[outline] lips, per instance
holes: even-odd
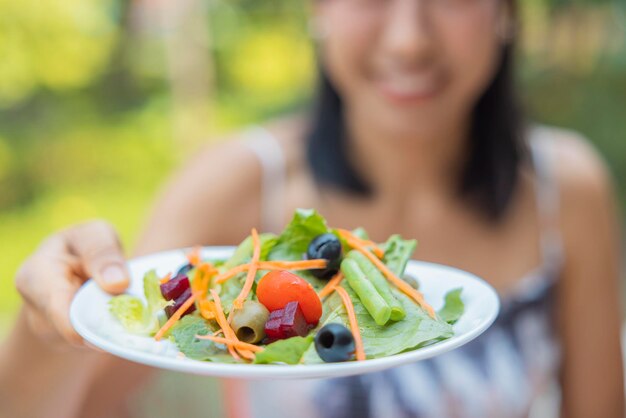
[[[409,74],[405,73],[403,74],[387,74],[378,78],[377,86],[381,94],[388,100],[397,104],[415,104],[432,99],[440,93],[444,84],[442,78],[434,74],[423,75]]]

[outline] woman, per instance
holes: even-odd
[[[363,225],[379,241],[393,232],[420,239],[419,258],[460,267],[488,279],[502,297],[503,311],[493,328],[470,345],[434,360],[371,375],[349,379],[291,383],[286,387],[267,381],[226,393],[237,412],[261,416],[372,417],[529,416],[550,387],[559,387],[562,417],[623,417],[622,363],[619,344],[618,267],[618,228],[609,177],[603,163],[585,141],[571,132],[523,126],[512,92],[511,51],[516,25],[513,0],[320,0],[314,3],[322,78],[319,108],[309,117],[288,119],[244,134],[198,155],[174,178],[159,201],[135,254],[198,244],[236,244],[254,225],[276,233],[296,207],[316,207],[332,224],[349,228]],[[128,400],[147,382],[158,378],[156,372],[79,346],[80,340],[68,322],[68,305],[79,284],[91,275],[106,290],[117,294],[125,288],[127,274],[115,231],[105,223],[95,222],[72,227],[49,237],[23,266],[15,280],[25,302],[16,327],[1,355],[0,376],[3,409],[12,417],[129,416]],[[196,382],[195,389],[171,385],[167,390],[186,397],[182,408],[192,408],[190,397],[205,403],[208,390]],[[193,378],[178,378],[181,385]]]

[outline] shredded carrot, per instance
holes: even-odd
[[[252,288],[254,281],[257,269],[257,264],[259,260],[260,256],[261,248],[260,239],[257,231],[254,227],[251,232],[252,239],[253,245],[253,253],[251,262],[248,270],[246,279],[243,287],[240,293],[237,297],[233,302],[233,310],[238,309],[242,309],[243,304]]]
[[[191,285],[192,291],[196,296],[197,305],[200,312],[201,316],[208,320],[215,319],[214,306],[214,302],[204,299],[208,289],[211,277],[217,272],[211,263],[201,263],[197,268]]]
[[[216,320],[222,331],[225,337],[229,339],[233,339],[237,340],[236,336],[225,317],[219,296],[216,291],[211,288],[210,293],[213,298],[215,304],[215,308]],[[231,344],[227,344],[228,352],[237,360],[241,359]]]
[[[352,332],[355,343],[355,356],[357,361],[364,361],[366,358],[365,354],[362,340],[358,323],[352,302],[347,292],[340,286],[336,286],[334,289],[341,297],[344,305],[347,312],[350,324],[350,328]]]
[[[199,293],[199,297],[204,297],[208,289],[209,283],[212,276],[216,274],[216,270],[211,263],[202,263],[197,266],[194,278],[192,282],[192,291]]]
[[[201,261],[201,247],[199,246],[195,246],[187,255],[188,263],[194,266],[198,265]]]
[[[277,269],[288,270],[296,270],[317,269],[321,269],[326,268],[328,263],[326,259],[315,259],[311,260],[291,261],[262,261],[258,263],[258,270],[273,270]]]
[[[376,256],[381,259],[384,257],[384,251],[374,242],[370,240],[362,239],[353,234],[351,231],[344,229],[337,229],[341,237],[345,239],[350,238],[356,242],[359,242],[363,247],[369,247]]]
[[[172,273],[171,272],[167,274],[161,279],[160,280],[160,284],[164,284],[168,282],[171,278],[172,277]]]
[[[195,273],[193,279],[191,283],[192,292],[196,293],[200,293],[201,283],[204,276],[207,270],[204,266],[199,266],[195,271]]]
[[[318,294],[318,296],[322,299],[331,294],[343,279],[344,278],[343,273],[339,272],[334,276],[329,280],[329,281],[322,289]]]
[[[196,335],[196,338],[205,340],[209,340],[217,343],[226,345],[230,344],[239,349],[247,350],[253,352],[259,352],[264,351],[262,347],[256,345],[243,342],[239,340],[232,340],[227,338],[223,338],[210,335]]]
[[[258,270],[294,270],[321,269],[327,267],[327,260],[323,259],[316,259],[312,260],[290,261],[259,261],[256,265]],[[232,278],[238,274],[250,269],[253,263],[247,263],[235,267],[215,277],[215,283],[220,284]]]
[[[226,339],[235,341],[239,341],[235,333],[230,326],[224,314],[222,305],[219,296],[215,290],[211,289],[210,293],[213,298],[215,305],[216,320],[221,328]],[[254,354],[250,350],[242,349],[236,350],[232,344],[227,344],[229,352],[235,359],[239,360],[240,358],[237,352],[246,359],[250,360],[254,360]]]
[[[255,353],[249,350],[238,348],[236,348],[237,351],[240,355],[248,360],[253,361],[255,360]]]
[[[404,293],[413,299],[434,319],[436,317],[434,309],[425,301],[423,294],[412,287],[406,282],[398,277],[379,259],[370,251],[359,242],[349,237],[346,237],[348,244],[363,254],[382,272],[384,276]]]
[[[215,310],[215,306],[213,301],[205,300],[201,300],[198,304],[199,309],[201,316],[208,320],[215,319],[216,317]]]
[[[197,295],[192,294],[183,304],[168,320],[155,335],[155,340],[159,341],[165,334],[182,316],[193,304]]]
[[[215,277],[215,283],[221,284],[222,283],[237,275],[238,274],[243,272],[249,269],[250,265],[251,264],[244,264],[235,267]]]

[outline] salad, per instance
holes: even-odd
[[[453,327],[464,311],[460,288],[448,291],[442,308],[437,313],[423,297],[417,280],[405,275],[405,268],[417,245],[416,240],[405,240],[394,234],[384,243],[373,243],[362,228],[351,231],[329,227],[323,217],[313,209],[298,209],[293,218],[280,235],[252,231],[228,259],[201,259],[199,247],[187,254],[188,262],[175,272],[160,278],[153,269],[143,277],[144,299],[126,294],[112,298],[109,303],[110,312],[130,333],[171,340],[185,357],[203,361],[264,364],[312,364],[325,362],[364,361],[418,349],[454,336]]]

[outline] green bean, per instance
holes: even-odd
[[[244,342],[253,344],[261,341],[265,336],[265,332],[264,328],[269,316],[269,312],[265,306],[256,301],[249,300],[244,302],[242,309],[237,310],[233,310],[229,316],[229,321],[238,339]]]
[[[341,264],[341,270],[345,276],[350,286],[356,293],[366,309],[378,325],[384,325],[389,321],[391,313],[391,309],[373,285],[368,279],[358,265],[353,259],[345,258]]]
[[[407,315],[401,303],[391,292],[390,284],[387,280],[374,264],[364,255],[357,251],[350,251],[346,257],[355,261],[361,270],[373,285],[381,296],[390,307],[391,309],[391,314],[390,319],[394,321],[398,321],[402,319]]]

